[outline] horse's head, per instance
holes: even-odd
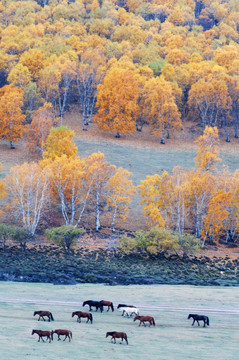
[[[189,314],[187,319],[189,319],[193,317],[193,315],[191,314]]]
[[[35,332],[35,330],[32,330],[32,334],[31,334],[32,336]]]
[[[76,316],[75,315],[75,312],[72,312],[72,317]]]
[[[35,311],[33,315],[34,316],[38,313]]]
[[[111,335],[110,334],[108,331],[106,334],[106,338]]]
[[[87,302],[85,300],[82,305],[84,307],[85,306]]]
[[[137,314],[134,318],[134,322],[135,321],[139,319],[139,316]]]

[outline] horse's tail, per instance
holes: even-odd
[[[113,312],[114,311],[114,307],[112,302],[111,304],[111,308]]]
[[[155,322],[154,318],[152,318],[152,323],[154,327],[156,325]]]
[[[54,320],[52,313],[50,311],[50,318],[53,322]]]
[[[207,324],[209,327],[209,318],[207,316]]]
[[[93,321],[93,317],[91,313],[90,312],[90,317],[91,325]]]

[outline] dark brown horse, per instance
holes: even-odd
[[[133,305],[119,304],[118,303],[117,309],[118,309],[122,307],[129,307],[133,308],[137,307]]]
[[[114,307],[112,302],[110,301],[101,300],[100,302],[103,306],[107,306],[108,307],[107,311],[111,310],[110,309],[111,307],[112,313],[114,311]]]
[[[41,338],[44,343],[43,337],[44,337],[48,338],[45,340],[49,339],[49,344],[51,341],[51,331],[36,330],[32,330],[32,335],[36,333],[39,337],[38,341],[39,343]]]
[[[33,315],[33,316],[38,315],[39,315],[38,321],[39,321],[41,317],[45,322],[45,318],[44,318],[45,316],[49,318],[48,319],[49,323],[52,319],[53,322],[54,320],[52,313],[48,311],[35,311]]]
[[[135,315],[134,321],[139,320],[140,320],[139,326],[140,326],[142,322],[144,326],[146,326],[145,322],[149,322],[149,326],[151,325],[155,326],[155,322],[153,317],[151,316],[141,316],[137,315],[136,317]]]
[[[72,312],[72,317],[76,316],[74,315],[78,316],[78,317],[77,321],[80,322],[81,322],[81,317],[83,318],[87,318],[87,324],[90,321],[92,325],[93,319],[93,317],[91,313],[84,312],[80,311],[75,311],[77,312]]]
[[[66,336],[65,337],[63,341],[65,341],[67,337],[69,338],[69,342],[71,341],[72,337],[72,332],[68,330],[62,329],[57,329],[53,331],[52,329],[51,334],[51,338],[53,341],[53,335],[55,332],[58,336],[58,341],[61,340],[60,337],[60,335]]]
[[[89,305],[89,309],[91,312],[93,306],[94,307],[96,308],[96,312],[99,308],[102,313],[103,309],[103,306],[100,301],[88,300],[86,301],[84,301],[82,306],[84,307],[85,305]]]
[[[107,332],[106,335],[106,339],[109,336],[111,336],[111,340],[114,339],[114,343],[116,343],[116,338],[121,338],[122,341],[125,340],[128,346],[128,343],[127,334],[123,332],[119,332],[113,331],[111,332]]]
[[[193,320],[192,327],[194,324],[196,320],[199,327],[200,326],[199,321],[203,321],[204,322],[204,326],[205,328],[207,324],[209,327],[209,318],[207,316],[203,315],[193,314],[189,314],[188,317],[188,319],[193,318]]]

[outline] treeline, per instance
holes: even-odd
[[[239,10],[237,0],[198,0],[152,0],[151,2],[139,0],[114,1],[80,0],[71,1],[59,0],[18,1],[6,0],[0,2],[0,139],[10,141],[11,146],[25,135],[28,149],[42,152],[42,145],[46,139],[52,126],[63,122],[64,114],[72,104],[76,104],[83,119],[83,130],[87,130],[92,121],[96,121],[100,129],[114,132],[118,137],[122,133],[141,131],[145,123],[149,125],[153,135],[160,137],[162,143],[182,129],[186,120],[195,121],[195,125],[200,124],[203,130],[208,126],[216,126],[224,131],[228,142],[232,132],[238,138],[239,106],[239,70]]]
[[[43,157],[38,163],[34,162],[14,166],[6,177],[4,183],[0,184],[0,197],[7,196],[4,211],[10,214],[12,219],[21,224],[32,237],[37,228],[44,218],[49,220],[52,214],[60,214],[65,228],[59,232],[64,237],[68,232],[67,228],[74,229],[82,225],[82,219],[94,215],[95,227],[97,232],[101,227],[101,218],[104,213],[105,225],[111,223],[113,233],[117,221],[117,227],[123,228],[122,221],[126,220],[132,199],[138,189],[140,193],[144,214],[150,225],[170,229],[170,233],[162,232],[165,240],[163,248],[171,247],[185,251],[198,245],[191,236],[185,236],[188,232],[200,240],[202,248],[206,241],[210,243],[218,242],[222,239],[227,242],[237,242],[239,231],[239,170],[232,175],[226,167],[218,172],[217,165],[220,160],[218,149],[219,137],[217,128],[206,127],[204,134],[197,139],[198,151],[195,160],[195,169],[184,169],[178,166],[173,169],[172,174],[165,172],[161,175],[147,176],[136,189],[130,178],[132,174],[122,168],[117,168],[105,160],[103,153],[94,153],[86,158],[81,158],[77,155],[77,148],[73,141],[74,132],[63,126],[52,128],[45,144]],[[162,239],[157,231],[145,235],[140,232],[138,237],[142,247],[154,251],[162,249]],[[126,239],[125,246],[134,248],[135,242]],[[54,235],[59,241],[60,234],[48,233],[49,237]]]

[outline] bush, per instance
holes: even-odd
[[[165,254],[170,251],[178,252],[179,248],[178,237],[168,230],[163,228],[155,227],[145,232],[140,230],[135,233],[135,237],[131,238],[124,236],[120,238],[119,247],[121,250],[128,254],[133,253],[139,253],[149,255],[154,255]]]
[[[23,227],[11,226],[10,228],[10,232],[12,240],[20,244],[20,246],[24,252],[26,249],[26,247],[27,241],[31,240],[33,237],[31,233],[28,229]]]
[[[134,237],[120,236],[119,246],[120,250],[127,254],[138,254],[154,256],[163,255],[173,252],[177,254],[182,251],[184,256],[185,254],[197,252],[200,248],[200,240],[199,240],[188,234],[182,235],[173,232],[164,228],[157,227],[153,227],[148,231],[136,231]]]
[[[70,248],[74,246],[75,242],[84,231],[83,229],[78,229],[73,226],[67,226],[66,225],[56,228],[48,229],[45,231],[46,237],[47,235],[48,240],[52,241],[56,244],[61,247],[63,247],[64,250],[68,252],[70,251]]]

